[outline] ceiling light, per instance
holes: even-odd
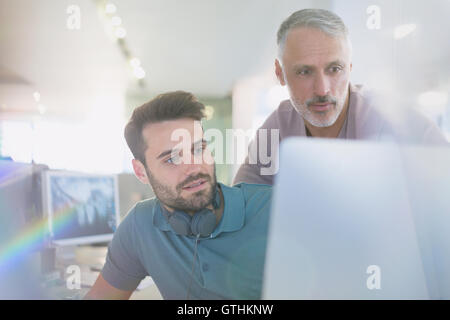
[[[47,110],[47,109],[44,105],[40,104],[38,106],[38,110],[40,114],[44,114]]]
[[[116,6],[114,4],[110,3],[108,3],[105,8],[105,12],[109,14],[112,14],[116,12],[117,10]]]
[[[400,39],[405,37],[411,33],[417,28],[416,24],[406,24],[398,26],[397,26],[394,31],[394,38],[396,39]]]
[[[39,92],[35,92],[34,91],[33,96],[36,102],[39,102],[41,97],[40,93]]]
[[[139,67],[134,69],[134,74],[136,78],[141,79],[145,78],[146,74],[146,73],[143,68]]]
[[[116,16],[115,16],[111,18],[111,22],[113,26],[120,26],[122,23],[122,19],[120,17]]]
[[[141,63],[141,61],[137,58],[132,58],[129,62],[132,68],[136,68],[140,67]]]
[[[116,29],[115,34],[117,38],[121,39],[125,38],[127,33],[126,34],[126,30],[122,27],[120,27]]]

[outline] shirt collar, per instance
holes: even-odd
[[[344,138],[351,139],[356,139],[355,124],[356,122],[355,113],[358,106],[359,100],[357,93],[359,90],[359,88],[351,83],[349,84],[350,90],[349,97],[349,101],[347,113],[346,122],[344,125],[346,129],[345,135]]]
[[[244,198],[241,189],[237,188],[229,187],[219,182],[224,198],[224,209],[221,220],[213,232],[209,237],[214,238],[223,232],[231,232],[239,230],[244,226],[245,215],[244,212],[245,207]],[[172,229],[162,212],[160,201],[156,197],[156,204],[153,210],[153,225],[162,231],[171,231]]]
[[[221,220],[211,235],[211,239],[217,236],[223,232],[233,232],[239,230],[244,226],[245,214],[245,204],[244,199],[241,188],[236,188],[230,187],[220,184],[221,189],[223,193],[224,199],[224,209]]]
[[[356,89],[355,86],[353,86],[351,82],[349,82],[348,103],[348,105],[344,122],[340,131],[337,138],[345,139],[352,138],[354,137],[349,137],[349,133],[348,126],[349,121],[348,120],[352,111],[354,108],[354,103],[355,103],[353,95]]]
[[[158,198],[154,198],[156,199],[156,203],[153,209],[153,225],[158,228],[162,231],[167,231],[171,230],[171,228],[167,220],[164,216],[162,212],[161,203]]]

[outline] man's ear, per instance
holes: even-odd
[[[275,59],[275,73],[279,81],[282,86],[286,85],[286,83],[284,77],[282,68],[280,63],[278,59]]]
[[[144,184],[149,184],[149,182],[147,174],[144,166],[141,161],[140,161],[136,159],[132,159],[132,164],[134,172],[137,178]]]

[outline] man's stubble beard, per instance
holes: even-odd
[[[298,113],[303,117],[305,121],[309,122],[312,126],[324,128],[332,126],[336,122],[344,107],[345,102],[346,98],[345,96],[340,100],[332,96],[329,95],[321,97],[317,96],[313,98],[306,100],[305,103],[301,103],[297,100],[293,98],[290,99],[292,104]],[[309,105],[316,103],[326,103],[324,102],[332,103],[332,108],[325,112],[314,112],[309,109]],[[326,113],[327,117],[323,119],[320,115]],[[328,113],[333,112],[331,116]]]
[[[173,209],[188,212],[196,212],[201,210],[211,204],[213,201],[217,187],[216,170],[214,165],[214,170],[212,176],[205,174],[198,174],[198,175],[189,177],[177,186],[175,192],[169,187],[165,185],[155,178],[147,168],[145,169],[150,182],[150,184],[157,198],[165,205]],[[198,179],[207,179],[205,183],[209,184],[209,188],[201,190],[195,193],[191,194],[189,199],[186,199],[181,196],[182,187]]]

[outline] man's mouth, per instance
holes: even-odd
[[[329,102],[325,102],[327,103],[318,103],[310,104],[309,107],[314,111],[319,112],[323,112],[329,110],[333,105],[333,103]]]
[[[190,183],[182,188],[184,190],[192,191],[196,191],[202,189],[206,184],[207,180],[205,179],[200,179],[196,180],[191,183]]]

